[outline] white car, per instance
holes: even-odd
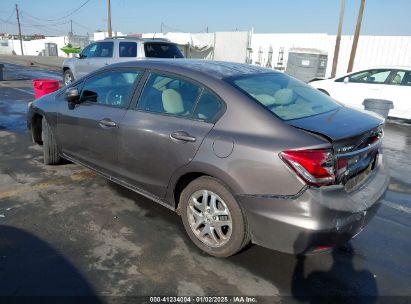
[[[348,74],[342,77],[330,79],[313,81],[309,83],[319,90],[329,95],[338,101],[348,106],[359,109],[364,109],[362,103],[366,98],[377,99],[383,99],[392,101],[395,107],[390,111],[389,116],[402,119],[411,120],[411,67],[380,67],[378,68],[372,68]]]

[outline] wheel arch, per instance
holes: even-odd
[[[213,166],[209,164],[197,163],[198,164],[192,163],[191,164],[178,170],[173,176],[170,181],[166,196],[167,201],[178,213],[179,200],[181,193],[186,186],[194,180],[202,176],[208,176],[216,179],[222,183],[235,197],[235,194],[241,192],[239,185],[225,172],[221,169],[217,167]]]
[[[31,124],[30,128],[33,141],[33,142],[38,144],[41,145],[43,144],[42,137],[42,121],[44,117],[44,116],[38,113],[36,113],[32,116],[31,120]]]
[[[318,88],[319,91],[329,96],[330,96],[329,92],[327,90],[320,88]]]

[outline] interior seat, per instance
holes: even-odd
[[[265,106],[272,106],[276,103],[276,99],[272,96],[268,94],[257,94],[253,96],[256,99],[262,104]]]
[[[294,94],[293,95],[293,90],[284,88],[286,89],[281,89],[277,91],[274,95],[275,102],[273,105],[277,106],[281,106],[290,105],[288,104],[292,103]]]
[[[394,84],[401,84],[402,79],[401,75],[397,73],[392,82]]]
[[[176,91],[177,90],[171,89],[167,89],[163,91],[162,95],[162,99],[163,107],[165,112],[171,114],[180,114],[184,112],[184,108],[183,101],[181,94]]]

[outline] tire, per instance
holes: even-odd
[[[187,233],[196,246],[208,254],[217,257],[227,257],[235,254],[250,242],[250,235],[247,222],[246,217],[242,209],[226,186],[216,179],[208,176],[204,176],[198,178],[190,183],[182,192],[180,198],[179,206],[183,224]],[[206,190],[208,199],[206,205],[203,205],[204,190]],[[215,197],[216,207],[212,208],[213,194]],[[193,197],[197,197],[200,195],[195,204],[192,200]],[[224,223],[229,223],[231,220],[231,225],[221,226]],[[195,228],[200,221],[202,223],[197,229]],[[205,235],[201,236],[201,232],[208,231]]]
[[[326,91],[327,90],[322,89],[318,89],[319,91],[329,96],[331,95]]]
[[[51,129],[45,118],[43,116],[42,123],[42,134],[43,148],[44,164],[47,165],[55,165],[60,163],[61,159],[58,152],[58,147]]]
[[[68,85],[69,84],[75,80],[73,75],[70,69],[66,69],[63,74],[63,81],[64,85]]]

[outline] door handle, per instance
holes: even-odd
[[[191,142],[195,142],[196,140],[196,138],[192,136],[190,136],[187,132],[183,131],[179,131],[171,133],[170,137],[173,139],[182,141]]]
[[[99,121],[99,125],[104,128],[112,128],[117,126],[117,124],[113,121],[109,119],[103,119]]]

